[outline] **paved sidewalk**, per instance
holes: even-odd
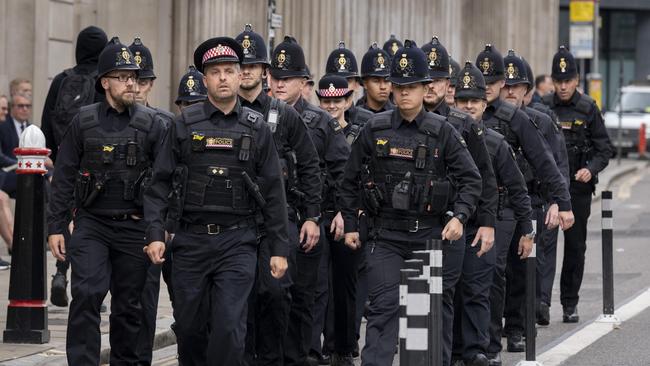
[[[59,308],[50,304],[48,299],[49,327],[51,334],[51,342],[43,345],[13,344],[0,343],[0,365],[12,366],[57,365],[67,365],[65,357],[65,346],[66,328],[68,313],[67,308]],[[165,283],[161,280],[161,286],[156,336],[156,343],[154,348],[158,349],[175,343],[175,339],[169,327],[173,321],[171,307]],[[600,181],[596,194],[595,200],[600,199],[600,192],[608,188],[612,181],[634,171],[647,167],[648,162],[633,160],[623,160],[619,167],[613,159],[609,166],[600,176]],[[108,319],[110,312],[110,307],[108,312],[102,315],[101,329],[102,335],[102,362],[106,362],[108,358],[109,347],[108,336]],[[5,294],[0,299],[0,332],[5,329],[8,300]],[[8,293],[10,271],[0,271],[0,293],[4,294]],[[55,272],[55,259],[48,254],[47,264],[49,276]],[[0,244],[0,256],[8,258],[5,246]],[[106,305],[110,304],[110,293],[105,300]],[[48,275],[48,292],[50,279]]]

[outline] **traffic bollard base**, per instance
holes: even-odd
[[[44,344],[49,342],[50,338],[50,332],[48,329],[47,307],[18,307],[8,306],[7,327],[3,333],[3,343],[10,343]]]
[[[620,319],[617,315],[613,314],[602,314],[597,318],[596,322],[599,323],[608,323],[620,325],[621,324],[621,320]]]
[[[543,364],[541,362],[537,361],[528,361],[522,360],[517,363],[516,366],[543,366]]]

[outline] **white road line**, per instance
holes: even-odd
[[[618,327],[613,324],[592,322],[576,332],[560,343],[537,357],[537,361],[541,362],[545,366],[557,366]],[[627,321],[640,313],[650,306],[650,288],[615,311],[621,322]]]

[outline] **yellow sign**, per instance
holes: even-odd
[[[570,22],[593,22],[595,14],[595,4],[593,0],[571,0],[570,3]]]
[[[589,80],[589,94],[595,101],[598,107],[602,110],[602,81],[603,80],[594,78]]]

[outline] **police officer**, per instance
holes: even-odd
[[[262,83],[268,72],[269,63],[264,39],[247,24],[243,32],[235,38],[244,51],[244,58],[242,62],[242,81],[239,91],[241,104],[262,114],[273,133],[283,172],[286,196],[288,201],[289,238],[292,252],[303,243],[309,248],[317,244],[320,234],[320,229],[317,222],[320,215],[321,185],[318,154],[306,128],[298,113],[284,102],[269,96],[262,89]],[[274,365],[282,363],[285,337],[286,337],[291,300],[289,289],[292,280],[288,275],[278,280],[271,276],[267,265],[270,255],[268,237],[263,236],[258,255],[258,267],[257,280],[249,302],[249,313],[247,339],[247,358],[257,357],[256,364],[263,365]]]
[[[190,65],[186,74],[183,75],[179,83],[178,94],[175,103],[179,110],[180,111],[189,106],[195,103],[201,102],[207,100],[207,90],[203,81],[204,75],[196,69],[194,65]]]
[[[68,363],[72,365],[99,364],[100,348],[100,306],[109,288],[112,294],[110,327],[111,341],[111,362],[117,364],[138,364],[136,349],[141,322],[140,300],[150,262],[143,252],[143,236],[149,242],[161,243],[164,239],[164,228],[154,224],[165,204],[165,182],[155,179],[164,173],[168,146],[167,129],[157,112],[135,102],[136,85],[139,69],[130,50],[114,36],[99,56],[98,73],[95,89],[106,96],[106,101],[83,107],[72,121],[60,147],[52,184],[52,194],[48,210],[48,243],[53,254],[59,261],[69,257],[72,268],[72,299],[69,315],[66,346]],[[69,242],[64,241],[63,232],[68,229],[69,212],[73,207],[77,210],[74,219],[75,229]]]
[[[488,253],[494,242],[494,228],[496,219],[497,199],[497,189],[495,177],[483,136],[483,130],[480,124],[474,122],[470,116],[455,109],[451,109],[445,102],[450,77],[447,51],[435,35],[431,41],[421,48],[427,57],[431,81],[427,86],[427,93],[424,98],[424,105],[426,109],[447,118],[465,140],[469,151],[481,174],[482,180],[482,190],[476,214],[469,219],[466,226],[465,235],[467,242],[463,271],[456,295],[455,303],[456,307],[455,316],[459,321],[454,333],[457,339],[455,353],[462,353],[464,358],[468,360],[484,357],[481,342],[487,332],[487,327],[485,310],[489,300],[487,296],[485,274],[492,271],[493,262],[493,253]],[[461,326],[463,330],[461,339]]]
[[[237,96],[241,78],[240,64],[244,57],[242,46],[230,37],[216,37],[203,42],[194,52],[194,64],[203,72],[208,92],[208,100],[185,108],[175,122],[176,133],[177,165],[186,167],[184,193],[180,195],[183,209],[179,227],[174,238],[173,284],[175,296],[174,316],[177,322],[176,332],[180,335],[178,344],[180,361],[185,365],[239,365],[243,362],[248,298],[254,282],[257,259],[257,229],[256,214],[261,210],[270,252],[269,268],[274,278],[282,278],[287,267],[288,244],[286,200],[278,157],[271,132],[260,114],[241,105]]]
[[[390,56],[391,60],[392,60],[394,56],[399,49],[403,47],[403,43],[398,39],[397,39],[395,34],[391,34],[389,38],[383,45],[382,49]]]
[[[480,341],[472,343],[478,353],[471,359],[467,353],[473,349],[465,343],[461,355],[470,365],[486,365],[486,355],[491,365],[500,365],[501,334],[500,334],[504,302],[506,260],[509,246],[515,230],[515,226],[519,226],[521,232],[532,232],[531,216],[531,207],[524,179],[516,163],[514,152],[503,136],[489,128],[484,129],[486,142],[498,185],[498,205],[497,212],[495,249],[485,257],[493,256],[494,264],[493,281],[477,281],[475,285],[490,286],[481,290],[489,294],[490,307],[474,314],[484,317],[484,322],[476,322],[483,326],[479,328],[468,328],[463,324],[462,331],[463,339],[467,338],[466,333],[480,336]],[[460,81],[457,85],[455,94],[456,106],[473,117],[475,121],[481,121],[487,104],[485,92],[485,81],[480,71],[469,60],[460,72]],[[532,248],[532,236],[522,236],[519,240],[517,254],[521,259],[527,257]],[[472,257],[465,256],[465,266],[471,261],[480,262]],[[491,316],[490,333],[488,336],[486,325]],[[493,343],[496,332],[498,345]],[[487,278],[491,278],[488,272]]]
[[[345,42],[340,41],[337,48],[330,53],[327,59],[325,73],[327,75],[334,74],[347,78],[349,89],[355,92],[353,96],[357,94],[361,88],[358,64],[355,56],[352,51],[345,47]]]
[[[138,351],[140,362],[145,365],[151,364],[153,343],[155,334],[156,322],[160,285],[161,265],[152,264],[149,268],[146,282],[143,290],[141,303],[143,316],[142,321],[142,325],[138,339]],[[154,68],[153,59],[150,50],[144,45],[139,37],[136,37],[133,42],[128,48],[134,56],[134,61],[139,67],[138,79],[135,97],[137,103],[144,105],[154,110],[168,126],[172,123],[173,115],[166,111],[159,108],[152,107],[149,103],[148,98],[153,89],[156,76],[154,72]]]
[[[407,40],[404,47],[397,52],[391,64],[391,77],[397,110],[376,114],[368,123],[354,144],[341,186],[340,193],[344,216],[346,245],[354,249],[360,245],[357,221],[358,209],[365,209],[374,220],[373,232],[369,241],[369,304],[366,344],[362,353],[362,364],[367,365],[390,365],[394,356],[398,329],[397,307],[398,301],[399,271],[404,260],[410,258],[412,250],[424,249],[426,240],[437,237],[454,242],[463,240],[463,226],[474,211],[481,189],[480,175],[460,135],[443,118],[424,110],[422,102],[430,79],[426,56],[412,41]],[[453,292],[460,273],[464,246],[448,242],[444,247],[443,280],[443,300],[444,364],[448,366],[450,361],[453,312]],[[453,203],[447,193],[448,177],[457,182],[457,199]]]
[[[270,84],[272,95],[292,106],[301,116],[308,129],[319,156],[319,165],[323,182],[321,212],[321,230],[342,233],[343,225],[335,197],[335,185],[342,175],[345,163],[349,155],[350,148],[346,141],[339,123],[326,112],[321,109],[306,102],[301,96],[301,90],[308,76],[306,68],[303,50],[293,37],[285,36],[284,41],[277,46],[272,54],[270,73]],[[314,247],[302,245],[294,249],[295,265],[291,266],[290,275],[294,282],[291,288],[292,303],[289,318],[289,327],[285,341],[285,364],[291,365],[304,363],[307,357],[310,344],[313,324],[312,308],[314,303],[314,295],[323,242]],[[310,218],[311,221],[319,218]]]
[[[567,48],[561,46],[553,58],[552,75],[555,90],[553,94],[543,97],[543,101],[557,114],[565,138],[569,161],[570,193],[576,217],[576,226],[565,232],[565,248],[561,279],[561,303],[563,307],[563,322],[574,323],[579,321],[577,307],[584,268],[586,245],[587,223],[590,214],[591,196],[594,191],[598,173],[607,166],[612,153],[611,143],[602,119],[601,112],[592,98],[577,91],[579,80],[576,61]]]
[[[558,229],[556,226],[554,229],[545,228],[539,236],[539,241],[545,244],[538,252],[538,261],[540,264],[538,267],[539,287],[537,315],[537,324],[541,326],[546,326],[550,324],[550,314],[551,294],[555,275]],[[527,110],[533,109],[546,115],[550,118],[553,125],[551,128],[547,128],[547,134],[555,137],[557,149],[553,147],[556,162],[568,186],[570,185],[568,158],[564,136],[561,130],[557,119],[557,115],[547,106],[543,103],[534,101],[534,96],[537,95],[534,86],[531,82],[523,103],[527,108]],[[527,61],[522,57],[530,81],[532,81],[534,76],[532,69]],[[556,156],[556,151],[559,151],[559,156]]]
[[[446,96],[445,101],[449,106],[454,106],[455,102],[454,98],[457,82],[457,77],[460,70],[460,66],[458,62],[454,60],[450,55],[449,58],[449,65],[450,81],[448,91]]]
[[[378,47],[377,43],[373,43],[363,57],[361,65],[361,75],[362,85],[364,89],[364,96],[357,101],[356,105],[372,112],[377,113],[395,108],[390,99],[391,95],[391,84],[387,79],[390,74],[390,63],[391,57],[383,50]]]

